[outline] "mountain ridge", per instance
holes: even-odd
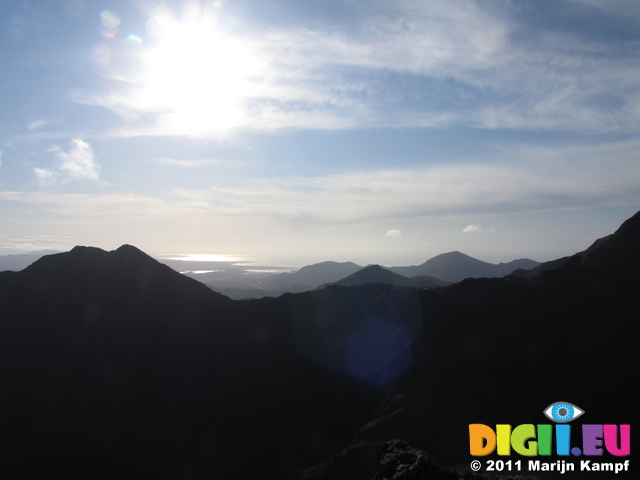
[[[388,282],[393,285],[402,282],[408,286],[420,286],[424,288],[431,288],[457,282],[467,278],[492,278],[505,276],[523,268],[528,269],[536,266],[540,263],[529,259],[519,259],[505,263],[493,264],[476,259],[460,252],[455,251],[436,256],[418,266],[392,267],[380,266],[384,269],[410,280],[392,279],[389,275]],[[223,282],[218,283],[214,280],[202,280],[209,287],[234,299],[257,298],[272,296],[279,296],[285,293],[297,293],[317,289],[329,284],[337,283],[365,268],[352,262],[343,262],[326,261],[305,266],[296,271],[277,274],[261,279],[254,283],[247,283],[245,287],[236,284],[233,288],[221,286]],[[192,278],[199,279],[199,275],[191,275]]]
[[[234,299],[251,298],[259,298],[267,296],[277,296],[287,293],[296,293],[312,290],[328,284],[338,282],[366,267],[350,262],[325,261],[301,267],[298,270],[270,275],[241,274],[237,267],[230,271],[210,275],[190,272],[186,272],[185,275],[207,285],[211,289]],[[425,277],[414,285],[410,281],[405,283],[415,286],[420,285],[427,287],[436,286],[441,279],[445,283],[454,283],[465,278],[501,277],[523,268],[529,269],[540,264],[532,260],[526,259],[514,260],[506,263],[492,264],[479,260],[457,251],[453,251],[433,257],[420,265],[399,267],[381,267],[406,278]],[[164,264],[168,264],[174,269],[186,266],[180,264],[193,262],[159,261]],[[207,262],[197,262],[198,269],[207,270]],[[137,249],[130,245],[124,245],[113,251],[117,252],[122,248]],[[9,259],[9,265],[15,265],[14,259]],[[212,262],[218,269],[221,262]],[[80,247],[84,248],[98,248],[96,247]],[[2,264],[0,256],[0,269]]]
[[[400,267],[392,267],[390,270],[401,275],[411,277],[423,275],[429,276],[453,283],[469,278],[492,278],[505,276],[518,269],[533,268],[540,263],[526,258],[514,260],[506,263],[493,264],[482,261],[458,251],[452,251],[435,256],[418,266]]]
[[[633,248],[635,239],[640,236],[640,211],[627,220],[613,233],[594,241],[588,248],[573,255],[542,263],[536,267],[529,270],[517,270],[512,273],[513,277],[530,278],[535,278],[550,272],[570,268],[582,267],[591,270],[597,268],[606,269],[606,262],[603,258],[607,252],[613,250],[624,251],[625,255],[619,254],[613,256],[618,268],[625,272],[629,270],[640,273],[640,269],[633,267],[640,259],[640,255],[629,256],[629,252],[635,252]]]
[[[136,283],[147,285],[159,284],[176,272],[136,247],[125,244],[114,250],[108,251],[95,247],[85,246],[76,246],[68,252],[45,255],[23,270],[25,275],[30,276],[46,275],[39,280],[55,281],[54,277],[64,277],[67,272],[79,272],[83,270],[83,265],[90,264],[94,270],[91,275],[85,274],[85,281],[91,283],[98,282],[109,283],[109,278],[113,287],[121,282]],[[180,290],[194,289],[206,292],[202,288],[203,284],[183,275],[179,279]],[[215,297],[224,298],[220,293],[213,292]],[[121,266],[121,271],[117,271]]]
[[[84,246],[45,258],[20,272],[0,272],[0,353],[0,425],[0,466],[20,460],[89,454],[163,480],[178,478],[297,478],[319,479],[372,477],[368,453],[395,438],[424,451],[441,464],[468,463],[468,424],[514,424],[546,422],[541,409],[560,398],[572,401],[587,412],[589,423],[628,424],[635,404],[632,381],[635,364],[634,326],[640,316],[640,212],[614,232],[554,268],[532,277],[470,278],[443,288],[421,289],[373,283],[356,286],[331,285],[318,290],[250,301],[233,301],[166,267],[134,247],[126,246],[111,252]]]
[[[270,290],[285,289],[289,289],[291,293],[295,293],[316,288],[320,285],[337,281],[344,277],[352,274],[362,268],[360,265],[350,262],[323,261],[318,263],[304,266],[294,272],[277,274],[262,281],[260,286]]]
[[[419,276],[410,278],[393,272],[388,268],[376,264],[367,266],[344,278],[336,282],[331,283],[331,285],[342,286],[360,286],[373,283],[379,283],[396,287],[427,288],[434,288],[448,285],[448,282],[443,281],[434,277],[424,276]],[[330,284],[324,284],[317,288],[323,288]]]
[[[419,287],[418,282],[398,274],[394,273],[388,269],[376,264],[367,266],[348,276],[334,283],[334,285],[341,286],[358,286],[370,283],[380,283],[394,286]]]

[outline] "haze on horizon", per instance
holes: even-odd
[[[352,261],[360,264],[413,265],[453,249],[494,264],[525,256],[541,262],[576,253],[614,230],[640,208],[640,5],[636,0],[481,1],[339,0],[304,2],[290,0],[162,1],[27,0],[0,4],[0,83],[3,94],[0,128],[0,254],[91,245],[110,250],[129,243],[151,254],[212,254],[299,266],[325,260]]]

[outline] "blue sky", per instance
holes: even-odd
[[[640,5],[637,1],[556,0],[552,1],[280,0],[174,1],[9,0],[0,3],[0,89],[0,254],[88,245],[111,249],[128,242],[152,254],[214,254],[295,265],[330,260],[397,265],[418,264],[439,253],[457,250],[493,263],[526,256],[543,262],[582,250],[640,209]]]

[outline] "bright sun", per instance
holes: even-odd
[[[252,50],[249,44],[222,32],[217,28],[214,16],[202,11],[186,16],[185,20],[179,21],[167,10],[156,10],[148,23],[149,29],[158,41],[145,54],[143,60],[144,64],[139,93],[136,102],[143,109],[160,113],[160,127],[168,132],[196,136],[214,132],[223,132],[245,124],[247,100],[258,95],[261,83],[259,78],[267,63],[264,57]]]

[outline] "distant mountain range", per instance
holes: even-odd
[[[352,262],[340,262],[327,261],[316,264],[305,266],[294,272],[277,274],[260,281],[260,287],[265,290],[270,291],[283,291],[295,293],[312,290],[323,284],[336,282],[364,268]]]
[[[85,246],[42,258],[23,270],[0,272],[0,479],[46,477],[50,478],[215,479],[455,479],[459,475],[433,465],[470,465],[468,424],[547,424],[543,409],[561,399],[583,408],[585,424],[630,424],[635,416],[635,325],[640,317],[640,212],[613,233],[579,254],[500,278],[469,278],[443,288],[421,288],[409,285],[391,269],[371,265],[342,277],[344,282],[309,291],[246,301],[233,301],[126,244],[111,252]],[[466,480],[481,480],[481,474],[465,473]],[[631,478],[630,472],[619,472],[616,479]],[[621,460],[604,453],[603,462]]]
[[[236,278],[235,285],[231,289],[216,275],[212,278],[199,274],[188,274],[193,278],[203,282],[214,290],[235,299],[256,298],[308,291],[333,283],[340,285],[358,285],[376,282],[387,284],[431,288],[457,282],[467,278],[489,278],[500,277],[510,274],[515,270],[532,269],[541,263],[528,259],[515,260],[507,263],[493,264],[481,261],[459,252],[451,252],[437,256],[418,266],[394,267],[371,266],[363,267],[351,262],[342,263],[329,261],[306,266],[296,271],[276,274],[271,276],[265,276],[255,280],[248,276],[243,276],[244,284]]]
[[[43,256],[62,252],[53,250],[40,250],[22,254],[18,254],[0,255],[0,271],[18,271],[22,270],[36,261]]]
[[[339,262],[327,261],[303,267],[296,271],[271,274],[251,274],[228,262],[190,262],[173,259],[161,261],[177,271],[184,271],[186,275],[203,283],[216,291],[234,299],[276,297],[286,293],[298,293],[312,290],[331,283],[342,285],[359,285],[363,283],[372,283],[374,276],[379,283],[427,288],[431,288],[457,282],[467,278],[489,278],[500,277],[510,274],[516,270],[531,269],[541,264],[529,259],[515,260],[507,263],[493,264],[482,261],[456,251],[439,255],[417,266],[393,267],[378,267],[386,271],[373,276],[373,270],[366,271],[353,278],[348,277],[360,271],[374,266],[363,267],[352,262]],[[0,256],[0,270],[21,270],[42,256],[44,253],[36,254]],[[207,271],[212,268],[216,270],[211,273],[194,273],[194,271]],[[394,276],[384,272],[392,272]]]
[[[376,265],[371,265],[360,269],[354,273],[332,284],[342,286],[359,286],[369,284],[378,283],[393,286],[399,286],[419,288],[433,288],[448,285],[449,283],[433,277],[425,276],[417,276],[410,278],[395,273],[389,269]]]
[[[502,277],[520,269],[527,270],[540,265],[540,263],[526,258],[512,261],[507,263],[492,264],[474,258],[457,251],[437,255],[419,266],[395,267],[389,269],[393,272],[406,277],[429,276],[452,283],[458,282],[467,278],[489,278]]]

